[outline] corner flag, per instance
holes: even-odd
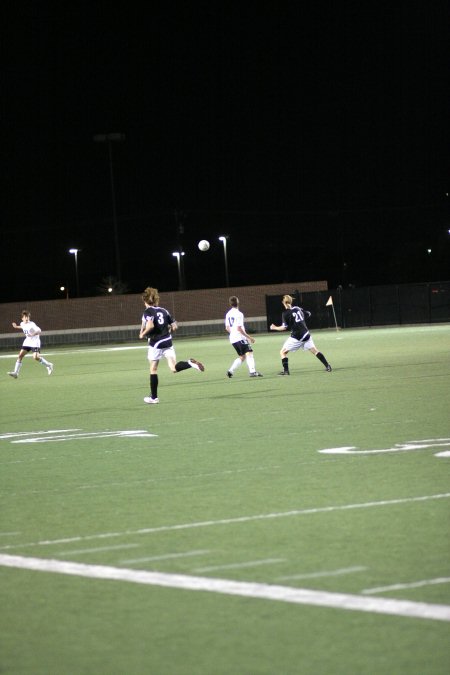
[[[329,296],[325,306],[330,306],[332,307],[333,315],[336,327],[336,330],[339,330],[337,323],[336,315],[335,313],[332,296]]]

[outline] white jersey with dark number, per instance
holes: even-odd
[[[242,312],[237,308],[232,307],[227,313],[225,317],[225,326],[229,332],[229,339],[231,344],[241,341],[248,342],[244,335],[238,330],[238,327],[244,327],[244,316]]]
[[[20,324],[21,329],[22,329],[25,336],[25,339],[23,343],[23,347],[40,348],[41,344],[40,339],[40,328],[32,321],[24,322],[23,320]],[[34,334],[37,330],[38,334]]]

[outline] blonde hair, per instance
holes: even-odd
[[[293,300],[292,296],[286,294],[286,295],[283,296],[282,302],[283,304],[292,305]]]
[[[142,296],[142,300],[147,304],[150,305],[157,305],[159,302],[159,296],[158,289],[151,287],[147,287],[144,291]]]

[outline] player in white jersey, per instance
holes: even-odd
[[[251,346],[256,340],[248,334],[245,328],[244,321],[244,315],[239,309],[239,300],[236,296],[232,296],[228,299],[231,306],[225,317],[225,328],[229,334],[229,339],[238,356],[234,361],[227,372],[227,376],[231,378],[235,370],[240,367],[245,360],[251,377],[262,377],[262,374],[256,371],[254,356],[253,350]]]
[[[40,338],[41,330],[37,324],[31,320],[31,313],[27,310],[23,310],[21,314],[21,322],[19,326],[16,322],[11,323],[13,328],[23,331],[25,338],[21,348],[13,371],[7,373],[16,380],[22,366],[22,360],[30,351],[36,361],[47,368],[48,375],[51,375],[53,371],[53,364],[46,360],[40,353],[41,343]]]

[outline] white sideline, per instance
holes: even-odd
[[[187,590],[212,592],[222,594],[307,605],[408,617],[413,618],[450,621],[450,606],[380,598],[371,598],[339,593],[333,593],[266,584],[234,581],[230,580],[154,572],[54,560],[5,555],[0,555],[0,565],[6,567],[48,572],[99,579],[120,581]]]

